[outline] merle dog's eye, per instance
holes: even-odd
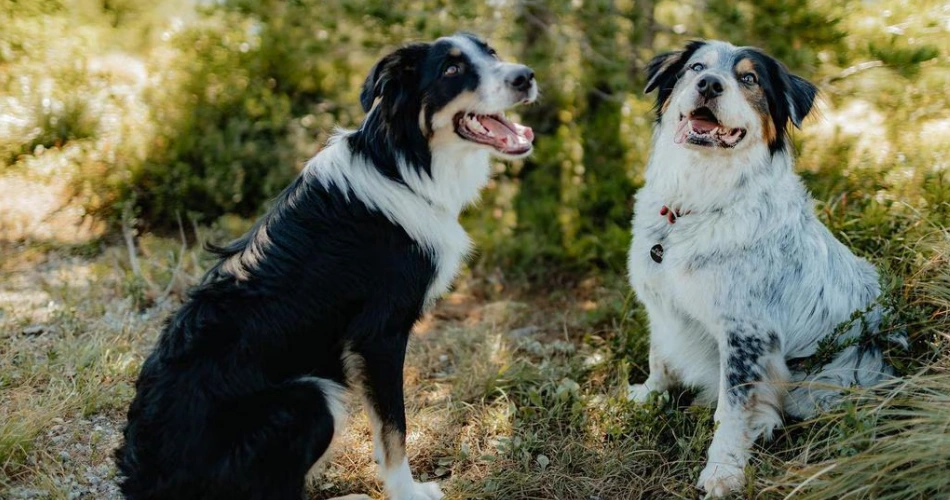
[[[705,69],[706,68],[704,64],[702,63],[697,62],[689,66],[689,68],[693,71],[699,72]]]
[[[741,76],[741,81],[747,84],[751,85],[757,83],[757,79],[755,75],[752,73],[747,73]]]
[[[488,49],[488,54],[496,59],[498,59],[497,51],[495,49],[491,48]]]
[[[459,74],[462,72],[462,68],[460,64],[451,64],[445,68],[444,73],[445,76],[454,76]]]

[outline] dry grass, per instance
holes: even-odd
[[[648,406],[633,406],[619,397],[628,377],[642,377],[646,362],[644,320],[619,279],[598,278],[537,292],[504,288],[470,276],[418,326],[407,369],[410,433],[408,446],[414,470],[424,478],[441,480],[450,498],[549,499],[690,498],[712,431],[712,411],[683,405],[679,394],[665,394]],[[181,265],[177,239],[139,238],[140,271],[161,288],[179,271],[172,292],[163,302],[151,303],[142,280],[132,273],[125,244],[51,248],[47,245],[4,244],[0,281],[0,380],[4,396],[0,408],[0,489],[2,498],[118,498],[110,453],[116,444],[138,367],[187,283],[195,278],[204,264],[200,252],[186,251]],[[888,390],[858,394],[839,411],[791,428],[781,437],[757,450],[747,496],[825,498],[934,498],[934,492],[947,492],[950,412],[950,375],[938,364]],[[312,499],[362,491],[382,496],[374,475],[368,424],[357,414],[337,445],[332,463],[312,489]],[[933,292],[936,274],[918,286]]]

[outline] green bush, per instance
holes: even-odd
[[[176,213],[188,213],[201,220],[208,220],[230,212],[250,217],[295,175],[296,158],[289,143],[289,127],[293,119],[289,95],[275,91],[276,81],[265,71],[266,55],[261,50],[259,37],[252,34],[253,21],[231,13],[208,13],[197,23],[174,35],[169,56],[164,62],[169,69],[161,73],[162,84],[152,88],[145,96],[157,128],[151,150],[141,167],[134,171],[130,188],[145,220],[154,225],[167,225],[174,222]]]
[[[467,213],[464,220],[481,249],[478,265],[534,275],[556,270],[623,272],[632,201],[650,150],[652,96],[642,96],[643,68],[651,56],[701,35],[765,47],[796,71],[820,84],[831,120],[810,120],[794,139],[801,150],[800,169],[824,208],[847,193],[848,205],[827,223],[867,254],[885,255],[886,223],[866,233],[850,231],[856,212],[878,222],[903,209],[899,193],[914,192],[908,206],[933,210],[947,190],[930,187],[933,201],[917,192],[945,181],[946,148],[940,147],[950,76],[939,22],[941,4],[927,0],[914,10],[889,1],[886,8],[812,0],[758,3],[710,1],[701,5],[672,2],[586,1],[458,3],[439,0],[278,1],[274,0],[232,0],[194,6],[187,3],[153,4],[143,0],[97,3],[75,0],[1,1],[0,88],[5,120],[0,121],[0,160],[29,169],[35,149],[66,157],[73,170],[75,193],[90,213],[115,221],[125,204],[135,203],[140,220],[153,229],[174,228],[179,215],[206,222],[226,214],[255,217],[321,146],[335,126],[351,127],[363,117],[356,95],[368,69],[382,53],[406,41],[429,39],[465,28],[488,37],[503,55],[534,67],[543,93],[537,105],[515,111],[537,134],[535,155],[510,166],[501,165],[480,209]],[[101,62],[120,49],[134,70]],[[855,125],[871,118],[878,124],[856,133]],[[914,143],[917,129],[930,139]]]

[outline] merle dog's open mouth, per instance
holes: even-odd
[[[674,142],[678,144],[685,142],[701,146],[730,148],[734,147],[746,136],[746,130],[742,128],[731,128],[723,126],[712,111],[707,107],[701,107],[694,110],[687,115],[681,115],[674,137]]]
[[[473,142],[490,146],[501,153],[511,155],[521,155],[531,151],[534,137],[532,128],[508,121],[502,114],[485,115],[465,112],[455,115],[455,131],[462,138]]]

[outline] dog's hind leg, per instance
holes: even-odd
[[[366,408],[373,430],[374,452],[385,491],[389,500],[437,500],[444,497],[436,482],[420,483],[415,481],[411,473],[405,447],[406,433],[406,421],[404,404],[403,367],[408,337],[408,332],[405,337],[394,336],[384,339],[378,339],[359,346],[353,346],[347,356],[348,372],[359,378]]]
[[[230,403],[214,421],[212,431],[217,442],[229,443],[231,450],[218,468],[221,484],[229,485],[216,498],[235,498],[269,500],[300,500],[303,496],[307,472],[326,452],[342,419],[343,406],[342,401],[343,387],[333,381],[312,377],[303,377]]]
[[[782,353],[781,339],[774,329],[769,328],[766,322],[731,317],[724,320],[724,328],[720,343],[720,369],[719,400],[714,416],[716,427],[712,443],[708,452],[708,464],[699,476],[698,485],[710,497],[718,497],[740,489],[745,483],[744,472],[754,441],[762,435],[770,436],[773,429],[782,425],[781,412],[783,395],[789,375]]]

